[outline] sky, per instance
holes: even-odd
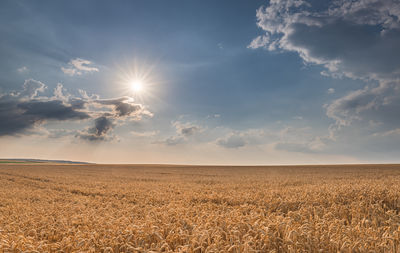
[[[337,0],[333,1],[299,0],[241,1],[237,0],[203,1],[188,0],[46,1],[3,0],[0,5],[0,158],[57,159],[105,163],[237,164],[291,164],[400,163],[400,3],[395,0]]]

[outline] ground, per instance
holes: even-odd
[[[376,252],[400,252],[400,165],[370,165],[235,167],[155,165],[71,165],[49,164],[12,164],[0,163],[0,252],[197,252],[365,252],[369,250]]]

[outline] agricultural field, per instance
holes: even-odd
[[[0,252],[369,252],[400,252],[400,165],[291,166],[269,167],[231,167],[152,165],[99,165],[9,164],[1,163],[0,171]]]

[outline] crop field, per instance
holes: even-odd
[[[0,164],[0,252],[369,252],[400,252],[400,165],[290,166],[272,167],[234,167],[143,165],[67,165],[45,164]]]

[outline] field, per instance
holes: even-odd
[[[139,165],[98,165],[0,164],[0,252],[210,252],[400,252],[400,165],[291,166],[275,167],[217,167],[195,166]]]

